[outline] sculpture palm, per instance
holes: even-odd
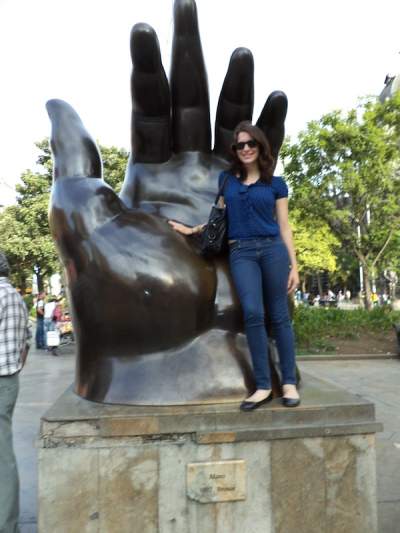
[[[174,33],[170,86],[161,62],[158,40],[154,30],[146,24],[136,24],[131,32],[132,76],[132,151],[120,197],[103,181],[100,153],[75,111],[64,101],[50,100],[47,107],[52,124],[51,142],[55,166],[50,212],[50,225],[65,267],[77,341],[76,391],[85,398],[112,403],[172,403],[224,400],[241,396],[253,386],[247,352],[241,331],[241,311],[235,299],[225,259],[207,261],[199,254],[194,241],[176,233],[166,222],[169,217],[194,225],[205,221],[216,193],[218,174],[227,165],[233,128],[242,120],[251,120],[253,105],[253,60],[250,50],[239,48],[232,55],[219,100],[215,128],[215,145],[212,151],[207,80],[201,47],[195,1],[176,0],[174,7]],[[276,156],[283,140],[287,100],[282,92],[270,94],[257,123],[266,134]]]

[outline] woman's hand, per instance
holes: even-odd
[[[295,291],[300,282],[298,273],[297,269],[292,267],[289,273],[288,282],[288,292],[289,294]]]
[[[181,223],[172,220],[168,220],[168,224],[177,232],[187,236],[192,235],[195,233],[194,228],[189,227]]]

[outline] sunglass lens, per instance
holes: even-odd
[[[253,139],[250,140],[245,142],[240,142],[236,143],[235,148],[236,150],[241,151],[245,148],[246,144],[249,148],[254,148],[259,144]]]

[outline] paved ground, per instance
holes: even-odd
[[[313,375],[331,381],[376,403],[377,419],[384,423],[385,431],[377,436],[378,499],[379,533],[400,533],[400,359],[398,360],[387,360],[300,362],[301,369]],[[14,435],[21,480],[21,533],[37,533],[36,520],[37,515],[36,494],[37,476],[35,443],[38,432],[40,417],[73,380],[74,368],[74,358],[70,348],[58,357],[53,357],[42,351],[33,351],[21,376],[21,387],[14,420]]]
[[[37,438],[41,416],[73,381],[74,369],[74,356],[70,347],[66,347],[60,357],[53,357],[42,350],[38,351],[33,350],[29,355],[27,363],[20,377],[20,392],[14,416],[14,443],[19,467],[21,490],[21,511],[20,515],[21,533],[37,533],[37,470],[35,442]]]
[[[400,359],[392,360],[301,362],[301,368],[308,373],[336,384],[354,392],[375,403],[377,420],[384,424],[384,432],[377,435],[377,474],[378,496],[378,513],[379,533],[400,533]]]

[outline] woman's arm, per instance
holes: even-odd
[[[188,236],[196,234],[201,232],[206,224],[202,224],[192,227],[187,226],[183,224],[172,220],[168,220],[168,224],[170,224],[175,231],[184,235]]]
[[[175,231],[184,235],[189,236],[196,234],[201,233],[206,225],[206,223],[202,224],[192,227],[187,226],[179,222],[172,220],[168,220],[168,224],[170,224]],[[218,181],[219,191],[221,188],[222,184],[226,185],[225,184],[227,178],[223,176],[225,176],[225,172],[221,172],[219,176]],[[224,197],[221,195],[218,201],[218,207],[222,208],[225,207]]]
[[[297,263],[292,233],[288,218],[288,198],[281,198],[276,201],[276,213],[282,239],[287,247],[291,266],[288,282],[288,293],[293,292],[299,283],[299,279]]]

